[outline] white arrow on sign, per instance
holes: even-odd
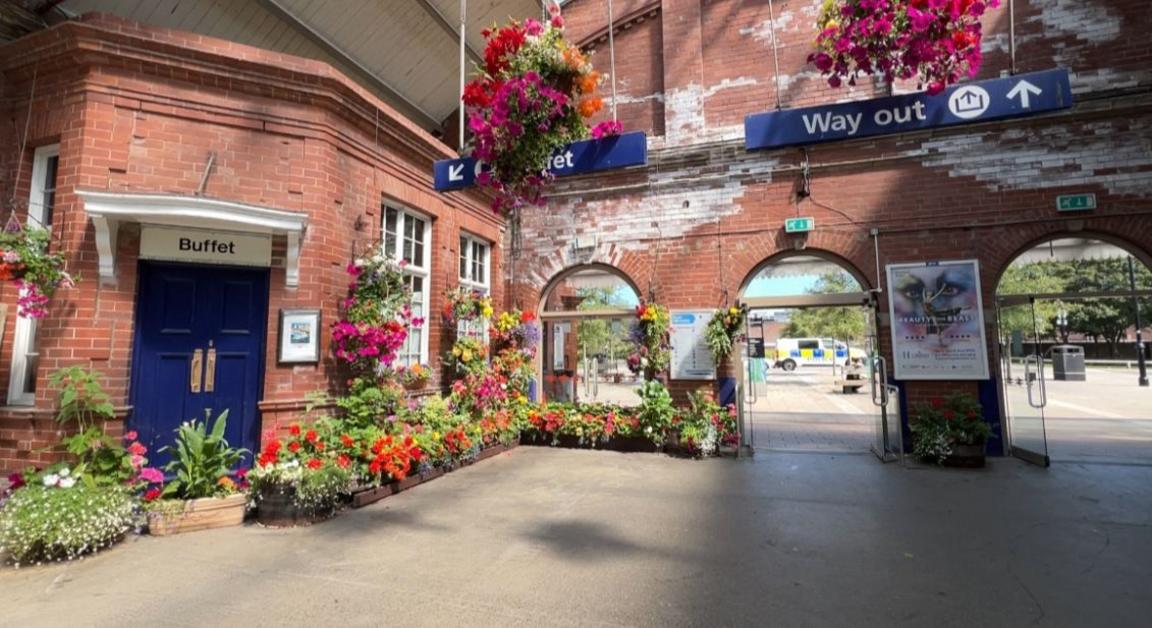
[[[463,180],[463,170],[465,164],[462,163],[455,166],[449,166],[449,178],[448,176],[450,182],[461,181]]]
[[[1014,99],[1019,97],[1022,108],[1030,108],[1030,95],[1041,95],[1042,89],[1025,80],[1020,80],[1007,95],[1007,99]]]

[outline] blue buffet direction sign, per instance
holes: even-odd
[[[935,96],[919,93],[870,100],[749,115],[745,120],[746,150],[776,148],[907,132],[937,127],[973,123],[1024,116],[1070,108],[1073,102],[1067,69],[1056,69],[996,79],[955,85]]]
[[[556,176],[574,175],[647,164],[647,142],[644,132],[634,132],[599,139],[576,142],[555,153],[549,163],[549,171]],[[483,165],[471,157],[437,161],[434,165],[434,188],[438,191],[449,191],[473,186]]]

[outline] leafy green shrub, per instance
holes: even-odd
[[[403,388],[393,382],[384,382],[365,377],[357,377],[351,381],[346,394],[335,399],[335,403],[343,412],[344,418],[350,426],[360,428],[383,424],[389,416],[394,415],[405,395]]]
[[[147,449],[135,442],[128,448],[118,439],[108,435],[105,430],[106,423],[114,419],[114,409],[109,397],[100,384],[101,373],[78,366],[71,366],[56,371],[49,376],[50,386],[59,389],[57,419],[61,425],[76,424],[79,431],[62,439],[65,449],[78,460],[74,470],[90,486],[119,486],[134,479],[147,461],[142,457]]]
[[[175,445],[161,450],[173,452],[173,458],[165,467],[166,471],[173,474],[173,479],[164,487],[163,496],[187,500],[226,495],[236,491],[236,486],[228,476],[235,469],[246,450],[231,447],[224,436],[228,411],[226,410],[217,417],[209,431],[207,422],[190,421],[182,424],[177,430]]]
[[[913,454],[927,461],[941,463],[952,454],[954,445],[980,445],[986,443],[988,438],[993,436],[991,426],[983,420],[981,405],[973,396],[962,393],[955,393],[943,398],[932,398],[929,403],[919,403],[912,406],[910,430],[913,436]]]
[[[657,443],[662,443],[675,414],[675,410],[670,393],[659,381],[651,380],[644,382],[637,392],[641,398],[641,405],[637,416],[639,420],[640,428],[645,436]]]
[[[16,564],[22,564],[74,559],[110,546],[136,525],[135,502],[126,489],[110,487],[92,487],[81,482],[68,488],[29,485],[13,493],[0,511],[0,553]]]

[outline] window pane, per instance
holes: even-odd
[[[397,252],[397,231],[398,211],[392,208],[387,208],[385,222],[385,237],[384,252],[386,256],[396,256]]]
[[[461,235],[459,242],[460,242],[459,255],[459,276],[462,280],[467,278],[468,266],[467,256],[468,250],[468,239],[462,236]]]
[[[50,227],[52,223],[52,216],[54,205],[58,164],[59,159],[57,155],[47,159],[47,164],[43,198],[42,202],[43,206],[43,220],[42,222],[45,227]]]
[[[422,269],[425,265],[424,259],[425,239],[425,221],[423,220],[409,217],[414,226],[413,231],[414,250],[412,259],[410,261]]]
[[[38,364],[37,343],[38,327],[37,320],[29,318],[28,323],[29,331],[25,366],[24,373],[23,392],[27,394],[34,394],[36,391],[36,377]]]

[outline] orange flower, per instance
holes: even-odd
[[[585,94],[590,94],[596,91],[598,85],[600,80],[600,73],[594,70],[582,76],[580,80],[580,91]]]
[[[578,107],[579,113],[584,117],[591,117],[601,110],[603,106],[603,100],[597,97],[581,100]]]
[[[585,59],[578,49],[574,48],[568,48],[564,50],[563,56],[566,63],[572,68],[577,69],[585,63]]]

